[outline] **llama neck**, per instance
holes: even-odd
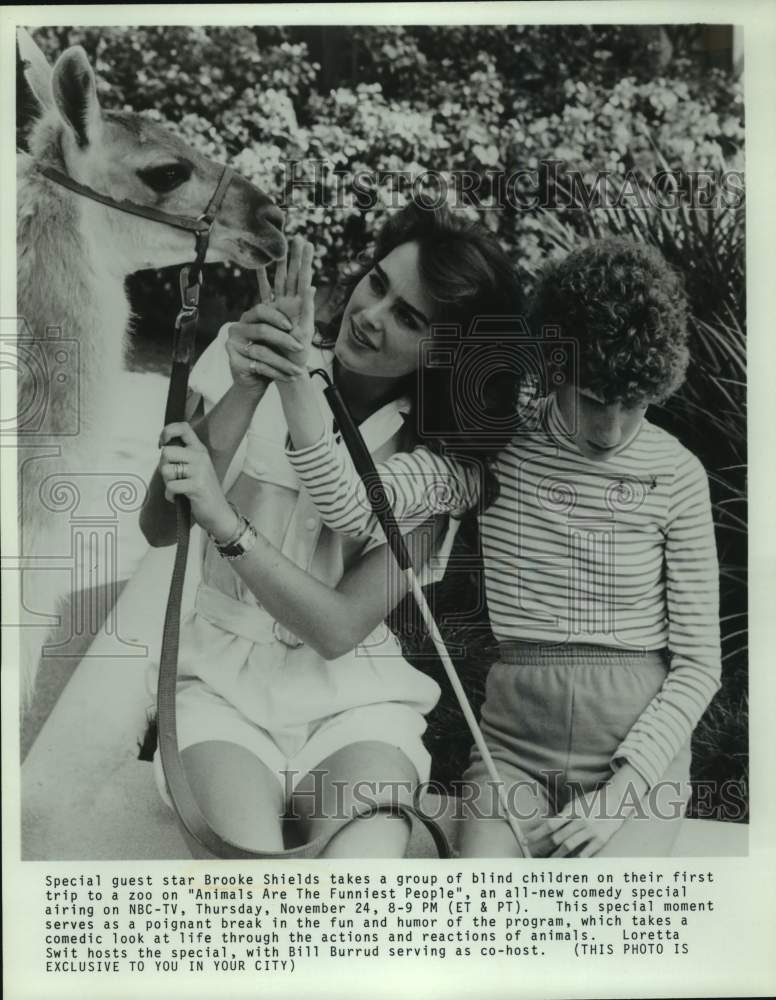
[[[125,274],[107,239],[101,240],[98,228],[87,234],[87,226],[98,218],[81,199],[33,173],[21,170],[18,180],[18,307],[27,326],[20,326],[20,337],[31,337],[40,344],[37,353],[45,356],[50,374],[48,388],[50,403],[46,408],[39,431],[41,437],[63,435],[76,423],[81,441],[84,434],[106,426],[111,409],[113,377],[121,371],[125,331],[129,320],[129,306],[124,286]],[[22,372],[19,383],[20,395],[31,391]]]

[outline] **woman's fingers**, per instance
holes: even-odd
[[[281,353],[264,344],[249,344],[240,348],[240,353],[247,359],[270,366],[289,376],[297,376],[305,373],[306,369],[296,364]]]
[[[185,462],[169,461],[165,461],[159,466],[159,471],[166,483],[177,482],[192,484],[193,480],[191,473],[191,468]],[[179,475],[182,471],[185,475]]]
[[[299,325],[302,330],[308,330],[312,331],[314,326],[314,303],[316,290],[315,287],[309,286],[302,291],[302,307]]]
[[[292,324],[285,314],[271,304],[268,305],[262,302],[254,306],[242,314],[239,322],[242,324],[248,324],[263,323],[288,331],[292,329]],[[240,324],[234,323],[230,323],[230,329]]]
[[[272,289],[266,272],[266,268],[258,268],[257,273],[258,289],[259,293],[260,303],[265,304],[271,303],[273,295]]]
[[[253,375],[263,377],[273,381],[279,381],[286,382],[298,377],[303,373],[301,369],[297,372],[291,375],[267,362],[263,361],[254,360],[247,363],[250,371]]]
[[[305,290],[312,285],[314,250],[313,244],[307,241],[304,241],[299,272],[298,285],[298,290],[300,294],[304,294]]]
[[[303,370],[295,365],[292,373],[282,369],[275,363],[281,356],[270,351],[258,359],[251,356],[254,352],[254,345],[243,345],[238,349],[235,345],[230,356],[230,365],[234,377],[243,383],[247,377],[252,382],[261,378],[284,381],[299,377]]]
[[[175,422],[167,425],[163,428],[160,439],[160,446],[176,439],[180,439],[184,445],[198,449],[203,448],[199,439],[191,427],[187,422]]]
[[[176,495],[185,495],[191,491],[193,485],[191,479],[179,479],[173,478],[166,481],[165,492],[168,499]]]
[[[197,453],[186,447],[172,444],[166,444],[162,447],[161,454],[162,461],[169,463],[180,463],[189,464],[197,459]]]
[[[288,352],[298,351],[303,345],[301,341],[291,334],[264,323],[255,324],[233,323],[230,327],[230,332],[233,336],[232,346],[242,350],[245,345],[258,344],[264,344],[277,349]]]
[[[298,295],[302,295],[312,282],[314,251],[314,246],[298,234],[290,240],[288,256],[275,264],[274,280],[271,286],[265,268],[257,268],[257,278],[260,302],[241,317],[243,321],[252,321],[260,318],[259,313],[268,307],[272,308],[271,303],[276,300],[294,298]]]

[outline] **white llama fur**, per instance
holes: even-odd
[[[33,393],[52,393],[42,421],[32,434],[19,434],[19,495],[21,554],[25,565],[63,553],[66,544],[58,518],[41,502],[40,489],[48,475],[93,470],[101,435],[109,434],[115,403],[111,390],[114,376],[120,371],[130,310],[124,285],[128,275],[145,267],[162,267],[192,260],[194,241],[190,234],[107,208],[71,192],[35,171],[36,162],[52,166],[98,191],[192,217],[201,215],[215,188],[222,169],[167,132],[133,114],[100,111],[93,73],[83,49],[74,46],[61,55],[52,69],[30,36],[20,31],[19,44],[27,79],[43,110],[30,135],[30,153],[17,156],[17,194],[18,312],[21,328],[36,341],[50,339],[52,327],[65,339],[78,339],[80,365],[67,393],[48,385],[36,385],[20,364],[18,383],[18,412],[25,413]],[[278,227],[283,219],[263,193],[239,176],[232,181],[211,237],[209,260],[234,260],[245,267],[256,267],[282,255],[286,249]],[[35,568],[24,572],[24,592],[36,612],[53,615],[67,588],[60,573]],[[29,704],[47,627],[21,628],[21,688],[23,705]],[[183,160],[192,165],[191,178],[164,195],[151,189],[138,177],[140,169]],[[76,425],[78,434],[66,433]]]

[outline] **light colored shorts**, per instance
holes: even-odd
[[[547,645],[509,642],[502,647],[502,658],[489,670],[481,721],[482,731],[510,803],[519,796],[547,816],[557,813],[577,791],[592,791],[612,776],[612,756],[649,703],[660,690],[667,674],[667,657],[663,651],[632,652],[584,644]],[[650,793],[662,813],[683,812],[689,795],[690,744],[682,747],[661,780],[662,788]],[[475,747],[463,781],[485,788],[491,784],[490,774]]]
[[[361,741],[383,741],[401,750],[415,767],[420,783],[428,782],[431,760],[422,740],[426,727],[425,717],[410,706],[396,702],[386,702],[356,707],[312,722],[270,730],[258,726],[202,681],[188,682],[179,688],[176,702],[179,751],[205,741],[224,741],[244,747],[275,773],[285,795],[290,795],[300,780],[324,760],[340,749]],[[154,774],[159,792],[165,802],[172,806],[166,787],[158,748],[154,757]]]

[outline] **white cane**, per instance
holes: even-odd
[[[317,369],[310,374],[319,374],[327,384],[324,392],[357,472],[365,486],[368,500],[383,529],[388,544],[401,570],[404,574],[435,648],[439,656],[488,773],[497,790],[499,803],[517,843],[524,857],[531,857],[525,836],[508,808],[503,785],[478,723],[415,573],[410,556],[397,524],[383,485],[370,454],[352,417],[340,393],[324,370]]]

